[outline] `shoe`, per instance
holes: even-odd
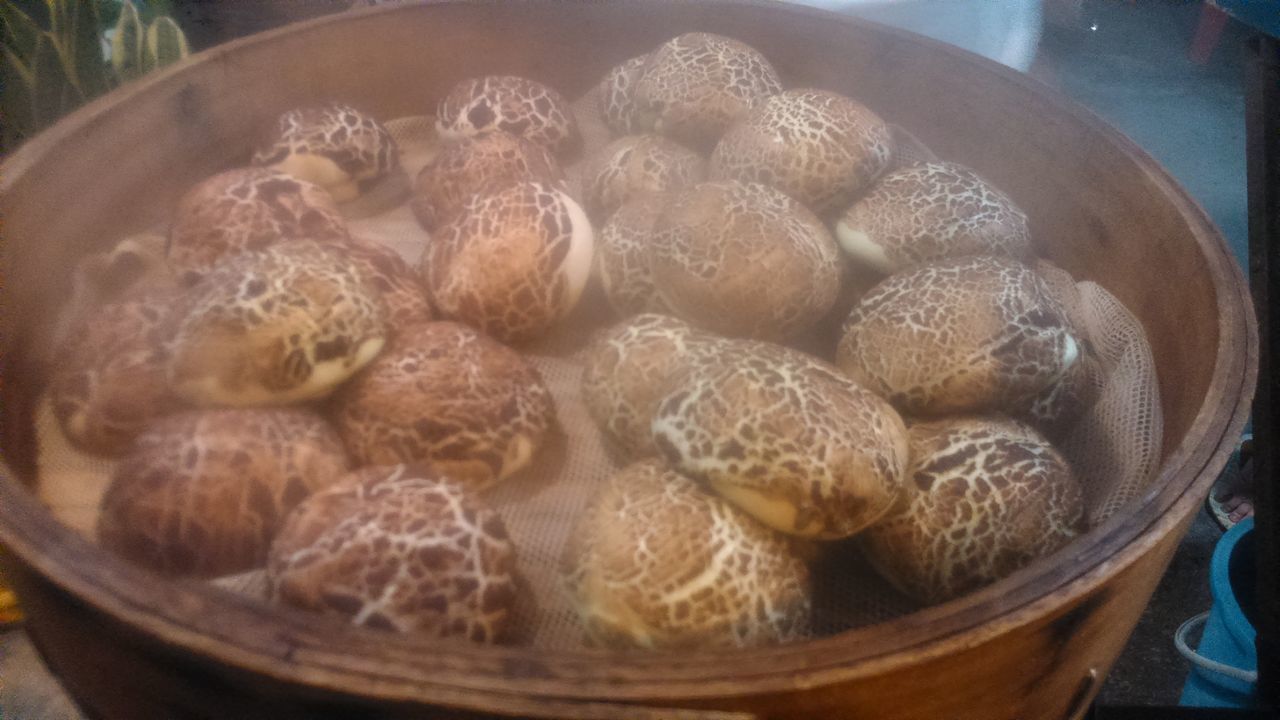
[[[1251,436],[1246,435],[1236,453],[1210,492],[1205,502],[1206,510],[1224,532],[1246,518],[1253,515],[1252,493],[1254,480],[1253,441]]]

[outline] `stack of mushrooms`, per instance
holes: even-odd
[[[615,648],[748,647],[812,635],[815,558],[827,544],[852,538],[878,573],[918,604],[940,602],[984,586],[1056,550],[1084,530],[1082,490],[1055,445],[1094,399],[1102,371],[1087,342],[1037,269],[1025,216],[1008,197],[965,166],[911,157],[898,131],[855,100],[823,89],[787,88],[765,56],[731,38],[690,32],[615,67],[594,90],[592,109],[614,137],[592,148],[578,128],[582,110],[537,80],[513,76],[470,77],[437,100],[434,153],[410,179],[393,136],[380,121],[343,103],[295,109],[280,117],[246,165],[203,180],[182,196],[162,244],[129,240],[81,265],[77,280],[93,298],[68,323],[49,395],[63,433],[80,450],[118,459],[96,528],[106,548],[166,575],[210,578],[262,569],[271,601],[387,631],[494,643],[513,638],[520,551],[488,497],[496,486],[522,482],[556,430],[558,404],[583,403],[609,447],[612,472],[601,472],[564,548],[559,581],[589,643]],[[555,398],[531,360],[536,343],[582,316],[570,314],[591,293],[601,293],[614,317],[567,357],[582,371],[580,385]],[[350,229],[373,199],[410,210],[422,230],[411,258]]]
[[[397,144],[379,120],[337,103],[284,114],[251,163],[201,181],[179,200],[162,250],[132,239],[84,264],[78,280],[97,301],[75,315],[64,335],[61,364],[50,391],[55,416],[68,439],[80,450],[119,459],[101,505],[96,535],[107,548],[166,575],[211,578],[265,568],[271,600],[388,630],[493,643],[508,635],[518,573],[515,550],[498,515],[486,505],[482,492],[530,464],[555,424],[554,402],[536,370],[504,341],[542,332],[575,304],[590,271],[592,234],[584,214],[554,183],[479,183],[457,198],[454,177],[435,194],[436,240],[417,269],[391,248],[350,232],[348,211],[371,194],[392,192],[401,169]],[[487,253],[510,259],[503,287],[520,296],[495,296],[481,265]],[[513,144],[555,167],[541,144],[502,133]],[[497,92],[496,104],[508,102],[501,85],[460,86],[459,94]]]
[[[855,537],[873,566],[900,591],[920,602],[939,602],[988,584],[1059,548],[1083,530],[1082,490],[1050,438],[1068,428],[1092,400],[1098,370],[1064,309],[1034,269],[1026,217],[1005,195],[967,168],[947,163],[909,161],[889,125],[854,99],[820,89],[787,89],[763,55],[732,39],[694,32],[613,68],[597,90],[604,120],[617,138],[587,165],[583,195],[599,230],[596,271],[620,323],[598,334],[586,354],[582,396],[616,452],[633,462],[604,485],[577,526],[564,567],[588,636],[604,645],[655,648],[750,645],[795,639],[811,624],[811,543]],[[834,318],[842,323],[838,338],[811,338]],[[792,348],[814,347],[834,363]]]

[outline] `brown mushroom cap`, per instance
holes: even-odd
[[[168,354],[166,342],[171,326],[170,313],[178,298],[175,289],[166,289],[132,294],[85,313],[71,326],[57,352],[58,363],[53,374],[49,392],[54,414],[67,437],[78,449],[95,454],[113,456],[123,454],[137,435],[155,419],[180,409],[181,403],[169,388],[166,375]]]
[[[471,196],[460,215],[437,231],[425,250],[419,269],[436,308],[447,317],[467,323],[504,341],[518,341],[536,338],[569,313],[577,303],[590,275],[594,243],[592,227],[581,207],[563,191],[538,182],[521,182],[494,193]]]
[[[643,194],[679,190],[702,181],[706,175],[706,160],[696,153],[664,137],[650,134],[622,137],[609,144],[590,160],[583,174],[583,205],[590,215],[598,219],[608,217],[626,202]]]
[[[543,443],[555,416],[551,397],[535,370],[514,351],[463,325],[450,322],[434,322],[403,329],[391,347],[333,397],[332,416],[354,460],[361,465],[425,462],[477,489],[505,479],[528,463]]]
[[[601,82],[598,89],[602,114],[607,127],[616,135],[630,135],[638,130],[632,125],[635,114],[634,97],[634,88],[648,60],[648,55],[641,55],[630,59],[612,69]]]
[[[346,104],[332,103],[326,105],[294,109],[281,115],[269,140],[253,157],[254,165],[269,167],[322,187],[338,202],[347,202],[360,196],[364,187],[385,177],[399,168],[399,150],[393,138],[375,118]]]
[[[566,580],[590,639],[614,647],[667,648],[743,647],[788,641],[802,637],[808,631],[810,608],[808,569],[786,540],[717,497],[703,491],[693,482],[652,459],[629,466],[606,481],[579,520],[565,557]]]
[[[467,201],[477,193],[497,191],[521,181],[539,181],[558,188],[564,186],[565,178],[561,169],[545,147],[522,137],[499,130],[489,130],[444,146],[416,177],[410,206],[421,225],[430,232],[451,220],[461,213]]]
[[[347,226],[329,194],[318,186],[278,171],[264,168],[243,168],[223,172],[196,185],[181,198],[169,231],[168,261],[178,275],[189,283],[220,261],[242,252],[260,250],[279,241],[306,239],[326,243],[344,243],[348,236]]]
[[[298,409],[184,411],[153,425],[140,435],[113,473],[111,484],[103,499],[97,532],[102,545],[134,561],[169,575],[216,576],[244,571],[264,564],[268,547],[288,512],[311,493],[339,479],[349,468],[340,439],[318,414]]]
[[[967,411],[1008,411],[1056,382],[1079,359],[1080,347],[1060,305],[1052,299],[1042,279],[1026,265],[1006,257],[976,256],[932,263],[889,277],[864,296],[847,319],[837,351],[837,364],[854,379],[907,413],[932,416]]]
[[[539,82],[515,76],[486,76],[464,80],[456,85],[438,105],[436,127],[438,135],[445,141],[455,141],[491,129],[502,130],[528,139],[559,155],[570,153],[577,149],[581,141],[575,118],[568,102],[555,90]]]
[[[598,233],[595,250],[596,267],[606,298],[617,314],[624,316],[644,312],[671,313],[654,288],[649,259],[649,252],[655,225],[675,198],[669,193],[647,193],[630,200],[610,216]]]
[[[323,397],[375,357],[387,338],[384,306],[379,295],[339,250],[304,241],[275,244],[259,252],[243,253],[213,267],[198,284],[191,288],[178,311],[167,375],[176,394],[193,404],[239,406],[282,404]]]
[[[888,126],[877,116],[861,104],[844,96],[822,90],[802,89],[783,92],[759,102],[743,120],[733,125],[721,139],[711,157],[710,172],[711,179],[766,183],[779,189],[822,216],[846,208],[856,194],[868,186],[888,165],[893,149],[893,140]]]
[[[650,427],[661,400],[679,385],[698,363],[702,356],[714,351],[719,339],[695,329],[682,321],[665,315],[644,314],[634,317],[596,334],[585,353],[582,395],[588,410],[600,428],[628,457],[637,458],[657,454]]]
[[[889,510],[903,483],[907,461],[906,428],[894,408],[847,377],[835,367],[786,347],[732,340],[721,345],[719,354],[700,364],[661,401],[651,425],[655,442],[673,468],[702,482],[758,520],[778,530],[805,537],[832,539],[847,537],[870,525]]]
[[[1084,530],[1082,491],[1062,456],[1032,428],[1008,419],[965,417],[913,425],[909,431],[911,463],[903,499],[891,514],[860,536],[867,556],[878,571],[904,592],[927,603],[946,600],[998,580],[1034,560],[1057,550]]]
[[[400,329],[433,320],[435,314],[428,301],[426,291],[417,272],[393,249],[377,241],[354,237],[344,249],[356,270],[361,273],[366,285],[379,293],[386,310],[386,323],[389,333],[393,335]]]
[[[293,511],[271,547],[267,578],[275,602],[347,618],[356,625],[435,637],[463,637],[476,642],[493,642],[502,638],[516,594],[515,553],[500,518],[443,473],[426,467],[400,465],[360,469],[307,499]]]
[[[1008,197],[968,168],[952,163],[920,163],[890,172],[880,179],[870,191],[845,211],[836,226],[837,239],[845,251],[857,262],[885,273],[893,273],[924,262],[977,254],[995,254],[1028,261],[1031,251],[1027,219]]]
[[[744,43],[727,37],[705,33],[686,33],[666,42],[650,54],[640,75],[635,81],[632,98],[634,108],[631,125],[634,132],[656,132],[698,149],[710,149],[730,125],[745,116],[754,103],[781,92],[782,87],[776,71],[764,56]]]
[[[1099,397],[1105,378],[1102,365],[1088,345],[1082,342],[1079,359],[1069,367],[1062,377],[1037,394],[1013,408],[1015,416],[1054,440],[1062,439]]]
[[[681,193],[655,226],[649,255],[654,284],[663,301],[680,317],[723,335],[776,339],[790,337],[816,323],[836,300],[841,270],[839,249],[819,219],[799,203],[774,188],[730,181],[703,183]]]

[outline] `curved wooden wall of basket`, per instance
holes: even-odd
[[[727,717],[1048,719],[1078,717],[1118,654],[1245,421],[1256,375],[1257,334],[1243,276],[1203,212],[1154,161],[1118,132],[1023,75],[918,37],[807,9],[777,4],[709,2],[447,3],[377,9],[322,19],[228,44],[91,104],[23,148],[3,166],[3,393],[5,477],[0,482],[0,540],[12,551],[5,569],[25,599],[35,642],[92,716],[106,718],[205,718],[435,717],[427,705],[506,715],[569,718]],[[1040,251],[1079,277],[1099,281],[1143,321],[1157,361],[1166,422],[1164,458],[1154,489],[1050,563],[1038,563],[981,592],[897,620],[803,644],[761,650],[680,655],[551,654],[528,648],[440,647],[268,610],[194,583],[168,583],[108,556],[51,519],[24,488],[34,457],[29,409],[43,375],[37,359],[75,258],[153,220],[186,186],[230,163],[263,119],[302,102],[341,96],[386,118],[423,112],[454,82],[471,74],[514,72],[538,78],[576,97],[615,63],[694,28],[739,37],[771,57],[789,84],[822,86],[857,97],[946,157],[972,165],[1010,193],[1030,214]],[[700,709],[685,715],[644,707]]]

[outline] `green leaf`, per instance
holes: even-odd
[[[120,80],[129,80],[141,74],[144,33],[136,7],[131,0],[125,0],[115,27],[115,31],[112,40],[112,66]]]
[[[11,2],[0,2],[0,22],[3,22],[5,28],[4,37],[4,45],[13,49],[19,57],[30,59],[32,55],[41,29],[36,21]]]
[[[183,58],[190,54],[185,36],[179,27],[171,18],[162,17],[155,20],[149,27],[147,31],[146,54],[143,64],[144,69],[149,70],[155,68],[163,67]]]
[[[65,85],[70,87],[80,96],[82,101],[89,98],[80,85],[80,81],[75,64],[72,47],[61,38],[51,33],[46,33],[44,37],[47,44],[51,45],[55,58],[61,69],[61,76]],[[62,98],[65,94],[65,88],[61,88],[58,93],[58,97]],[[37,71],[37,88],[43,81]],[[60,99],[57,106],[61,108],[65,105]],[[48,92],[53,93],[52,88]]]
[[[30,92],[34,85],[34,74],[30,66],[14,53],[12,49],[6,46],[2,48],[3,52],[4,66],[6,70],[13,73],[13,77],[25,87],[26,91]],[[6,92],[11,86],[6,81]],[[10,76],[6,76],[6,80],[10,80]]]
[[[148,8],[149,15],[153,20],[163,16],[174,17],[175,13],[175,9],[172,2],[165,0],[144,0]]]
[[[49,32],[56,37],[66,32],[70,24],[70,10],[69,3],[76,0],[45,0],[49,17]]]
[[[33,77],[32,109],[33,129],[37,130],[41,129],[61,116],[64,93],[70,83],[64,72],[64,66],[52,34],[42,33],[37,42],[31,65]]]
[[[83,103],[85,99],[79,88],[71,83],[66,83],[63,87],[60,96],[57,113],[55,119],[67,114],[74,110]]]
[[[108,79],[106,71],[106,62],[103,56],[100,31],[96,5],[88,0],[74,0],[75,11],[71,17],[72,25],[70,39],[71,57],[79,89],[88,100],[108,90]]]
[[[118,19],[119,14],[121,10],[121,3],[114,0],[90,0],[94,2],[99,19],[101,29],[105,31],[107,28],[114,27]]]
[[[5,117],[5,131],[16,136],[26,135],[34,132],[33,102],[34,90],[34,72],[6,45],[3,49],[3,61],[0,65],[5,89],[0,95],[0,105]]]

